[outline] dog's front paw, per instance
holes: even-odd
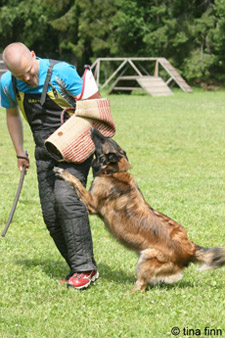
[[[62,178],[63,178],[64,174],[63,176],[64,172],[64,169],[58,167],[54,167],[53,170],[56,176]]]

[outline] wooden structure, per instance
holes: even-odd
[[[157,58],[146,57],[140,58],[132,57],[130,58],[99,58],[92,64],[91,68],[94,73],[98,87],[102,89],[108,85],[111,84],[109,91],[110,94],[113,91],[122,91],[145,90],[149,94],[153,96],[164,96],[173,95],[172,91],[170,90],[169,86],[174,82],[184,91],[189,93],[193,91],[190,86],[186,82],[179,74],[173,66],[169,63],[167,59],[161,57]],[[121,63],[116,69],[105,81],[101,86],[100,83],[100,68],[102,63],[107,61],[108,62],[116,61]],[[142,62],[154,62],[154,70],[152,75],[148,72],[144,66],[139,63]],[[132,75],[125,75],[128,70],[131,71],[131,69],[136,74]],[[166,79],[162,79],[159,75],[162,70]],[[130,86],[121,84],[132,82]],[[138,86],[134,86],[135,82]],[[115,81],[112,83],[111,83],[113,79]]]
[[[5,65],[2,59],[2,54],[0,54],[0,79],[3,73],[4,73],[8,70]]]
[[[162,79],[161,77],[157,76],[138,76],[136,79],[136,80],[141,87],[142,88],[149,94],[152,96],[168,96],[173,95],[173,93],[169,87],[167,85]]]

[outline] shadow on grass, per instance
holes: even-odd
[[[162,283],[155,285],[156,286],[150,285],[148,286],[147,290],[151,290],[155,288],[165,290],[172,290],[176,288],[177,289],[179,289],[194,288],[195,286],[193,282],[183,280],[172,284],[168,284]]]
[[[45,273],[45,274],[51,278],[60,278],[67,275],[69,273],[69,269],[65,263],[63,262],[51,260],[45,259],[47,260],[39,259],[16,259],[16,264],[23,266],[29,270],[33,270],[38,269]],[[101,279],[115,282],[121,284],[125,282],[129,282],[134,283],[135,281],[135,275],[129,274],[120,269],[116,270],[112,270],[108,264],[98,263],[98,270],[100,274]]]
[[[65,276],[69,273],[69,269],[65,263],[60,261],[37,259],[20,259],[16,260],[16,264],[23,266],[29,270],[36,270],[37,268],[46,274],[49,278],[58,280]],[[118,269],[113,269],[108,265],[104,263],[98,263],[98,270],[100,274],[100,278],[104,281],[105,280],[118,284],[130,284],[134,285],[136,281],[136,277],[135,274],[125,272],[124,270]],[[163,290],[184,289],[190,288],[191,289],[196,287],[196,281],[185,280],[185,276],[181,281],[173,284],[163,284],[165,283],[154,285],[156,286],[149,285],[146,291],[149,291],[155,288]],[[217,285],[211,285],[209,286],[216,289],[220,289],[224,288],[224,284],[217,283]]]
[[[100,273],[100,275],[101,279],[110,281],[116,283],[120,284],[129,283],[133,284],[136,280],[136,278],[135,274],[130,273],[126,273],[124,270],[118,269],[113,269],[108,265],[104,263],[99,263],[98,266],[98,270]]]
[[[23,266],[27,269],[30,270],[36,270],[37,268],[43,272],[48,276],[51,278],[60,278],[67,275],[69,273],[69,269],[65,263],[64,262],[56,261],[48,259],[45,260],[36,258],[38,259],[20,259],[16,260],[16,264]]]

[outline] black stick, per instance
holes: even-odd
[[[3,236],[1,237],[5,237],[5,236],[12,221],[13,216],[16,209],[17,203],[19,199],[20,194],[22,189],[24,179],[26,172],[26,166],[24,165],[21,172],[19,183],[17,190],[17,191],[13,204],[8,220],[6,225],[1,235]],[[27,151],[26,154],[28,155]]]

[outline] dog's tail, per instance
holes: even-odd
[[[209,248],[209,249],[198,246],[196,246],[196,249],[194,255],[194,263],[200,264],[201,266],[200,270],[212,270],[218,268],[219,268],[225,265],[225,248],[223,247],[217,247]]]

